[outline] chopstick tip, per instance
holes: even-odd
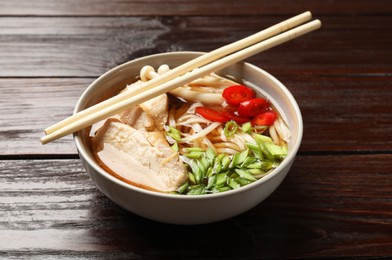
[[[317,26],[317,28],[321,28],[322,24],[322,22],[318,19],[314,20],[313,23],[315,23]]]
[[[48,143],[45,137],[45,136],[41,138],[40,141],[42,145],[44,145]]]
[[[45,145],[46,143],[42,137],[40,140],[41,144],[41,145]]]

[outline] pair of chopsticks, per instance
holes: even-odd
[[[78,131],[99,121],[119,113],[131,106],[139,104],[190,82],[194,80],[219,70],[261,52],[296,38],[315,30],[321,27],[321,23],[318,19],[308,23],[312,16],[310,12],[305,12],[300,14],[248,37],[205,54],[194,59],[171,70],[146,82],[139,88],[133,90],[129,90],[102,102],[77,113],[45,129],[46,135],[41,138],[41,143],[45,144],[67,135]]]

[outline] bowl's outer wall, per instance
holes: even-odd
[[[240,214],[254,207],[270,195],[283,180],[289,171],[289,167],[284,168],[276,177],[270,179],[261,187],[255,186],[253,189],[227,196],[209,198],[193,200],[187,200],[179,199],[174,196],[170,198],[155,196],[145,196],[147,195],[109,181],[102,175],[95,172],[89,165],[84,162],[87,171],[102,192],[113,201],[120,206],[137,215],[156,221],[172,224],[202,224],[214,222],[226,219]]]
[[[221,71],[222,75],[228,74],[233,76],[240,81],[245,78],[248,82],[257,86],[263,86],[263,90],[267,93],[272,102],[280,111],[287,121],[292,131],[292,139],[290,145],[292,155],[285,159],[275,172],[265,178],[234,192],[227,192],[220,194],[197,196],[191,196],[170,195],[147,191],[124,183],[105,172],[97,165],[92,154],[86,147],[85,133],[81,132],[75,135],[75,139],[80,157],[87,172],[102,192],[117,204],[131,212],[146,218],[162,222],[176,224],[203,224],[223,220],[245,212],[258,204],[266,198],[276,189],[286,176],[293,162],[302,137],[302,119],[297,104],[286,88],[278,81],[267,73],[249,64],[238,63]],[[74,112],[79,111],[100,101],[100,97],[112,94],[123,88],[128,84],[134,81],[140,70],[145,65],[156,67],[164,63],[169,64],[171,68],[177,66],[201,54],[187,51],[186,53],[174,53],[160,54],[158,59],[153,56],[148,56],[119,66],[106,73],[92,83],[79,100]]]

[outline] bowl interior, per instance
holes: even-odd
[[[272,76],[263,70],[257,67],[247,63],[240,62],[226,68],[217,72],[219,75],[224,76],[230,75],[236,81],[253,87],[270,99],[273,105],[279,112],[290,128],[291,136],[288,155],[278,168],[266,176],[254,183],[264,182],[273,177],[281,168],[285,167],[285,163],[292,162],[299,147],[302,137],[302,117],[298,106],[294,98],[284,85]],[[172,68],[203,54],[198,52],[171,52],[144,57],[123,64],[105,73],[91,84],[82,95],[75,108],[75,113],[80,111],[99,102],[116,94],[128,84],[134,82],[139,74],[141,68],[146,65],[150,65],[155,68],[163,64],[167,64]],[[75,141],[80,155],[87,161],[89,165],[112,181],[118,182],[126,186],[131,189],[135,189],[145,193],[154,193],[160,196],[167,196],[159,193],[143,190],[116,179],[108,173],[105,172],[96,162],[93,155],[88,148],[87,141],[87,129],[75,133]],[[248,187],[250,185],[237,189],[240,190]],[[230,193],[231,192],[225,192],[219,194]],[[198,198],[211,195],[204,195]]]

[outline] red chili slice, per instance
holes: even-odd
[[[241,117],[236,115],[232,113],[226,112],[221,112],[225,115],[238,124],[243,124],[247,122],[251,121],[251,118],[247,117]]]
[[[196,107],[196,112],[203,117],[211,121],[216,122],[224,123],[230,120],[230,117],[229,117],[222,112],[217,111],[209,108],[203,107]]]
[[[252,119],[251,124],[254,126],[271,126],[277,118],[277,114],[275,112],[271,111],[267,111],[258,115]]]
[[[252,99],[255,97],[255,93],[251,88],[241,85],[234,85],[224,89],[222,95],[228,104],[233,106],[237,106],[242,102]]]
[[[270,110],[270,105],[268,101],[262,98],[253,98],[253,99],[245,101],[240,104],[238,108],[238,115],[244,117],[253,117],[259,114],[267,111]]]
[[[221,112],[233,114],[237,111],[237,107],[231,106],[214,105],[209,105],[208,108],[216,111]]]

